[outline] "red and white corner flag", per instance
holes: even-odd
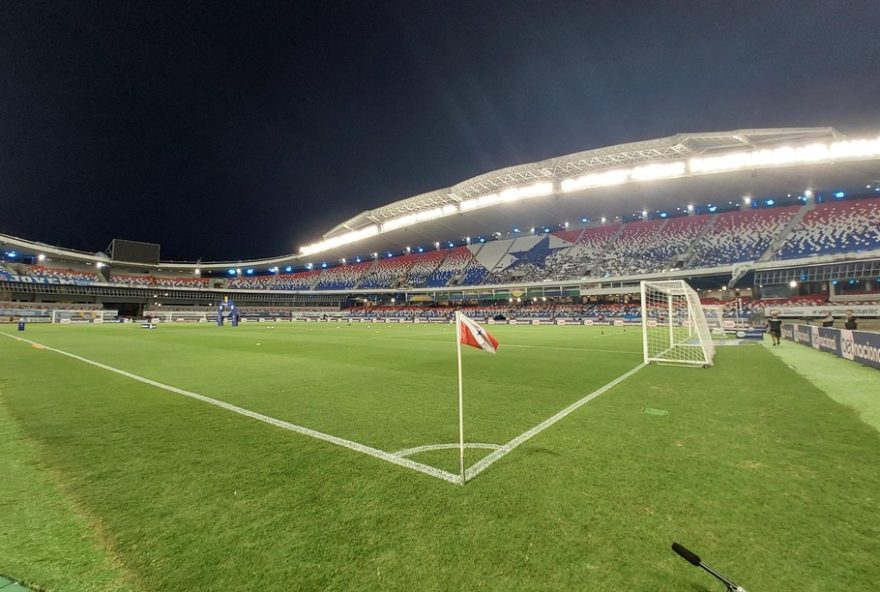
[[[456,312],[458,325],[459,341],[462,344],[481,349],[490,353],[496,353],[500,343],[490,334],[477,323],[460,312]]]
[[[477,323],[460,312],[455,311],[457,346],[458,374],[459,404],[460,449],[460,466],[461,484],[464,485],[466,481],[466,476],[464,464],[464,448],[463,403],[461,348],[462,344],[477,348],[495,354],[499,346],[499,342]]]

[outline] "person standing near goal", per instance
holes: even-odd
[[[768,322],[768,326],[772,341],[772,345],[776,346],[780,344],[781,336],[781,327],[782,321],[778,317],[778,313],[773,313],[771,317]]]

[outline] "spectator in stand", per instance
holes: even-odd
[[[850,330],[857,330],[857,319],[853,315],[853,310],[846,310],[846,316],[844,324],[845,329]]]
[[[781,336],[781,329],[782,321],[778,317],[778,313],[774,312],[768,322],[768,326],[772,341],[772,345],[776,346],[780,344]]]

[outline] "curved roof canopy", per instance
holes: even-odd
[[[548,223],[635,211],[732,198],[749,193],[769,196],[811,187],[831,188],[880,179],[880,138],[876,134],[862,138],[847,137],[830,127],[735,130],[726,132],[678,134],[674,136],[595,149],[490,172],[447,187],[362,212],[327,231],[319,241],[302,247],[298,253],[251,261],[183,263],[161,262],[163,269],[222,269],[233,266],[267,267],[348,258],[370,252],[399,251],[410,245],[431,245],[455,238],[495,234],[518,225],[541,227]],[[106,255],[86,253],[0,235],[0,243],[67,259],[90,262],[107,262]]]

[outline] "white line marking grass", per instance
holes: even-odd
[[[222,401],[162,383],[119,369],[61,350],[43,345],[43,349],[57,353],[155,387],[200,401],[287,430],[328,442],[401,466],[456,484],[461,483],[461,476],[398,456],[391,453],[284,421],[239,407]],[[34,345],[42,345],[30,340],[3,333],[5,336]]]
[[[392,453],[284,421],[206,396],[165,384],[71,353],[4,332],[0,334],[20,342],[65,356],[151,386],[200,401],[271,425],[346,448],[455,484],[463,485],[461,476],[405,458],[410,455],[429,450],[459,448],[459,444],[442,444],[428,445],[402,450]],[[465,448],[478,448],[495,450],[465,470],[465,481],[472,479],[517,447],[615,386],[646,366],[642,363],[567,407],[503,445],[476,443],[465,444]]]
[[[517,447],[589,402],[597,398],[647,365],[642,363],[634,368],[550,417],[531,429],[516,437],[497,450],[491,453],[470,467],[465,472],[465,480],[471,479],[489,467]]]
[[[439,444],[425,445],[407,449],[400,450],[394,453],[396,456],[405,457],[424,452],[438,450],[459,449],[460,443],[450,443],[448,444]],[[485,443],[465,443],[464,448],[481,449],[485,449],[496,450],[501,448],[502,445]]]

